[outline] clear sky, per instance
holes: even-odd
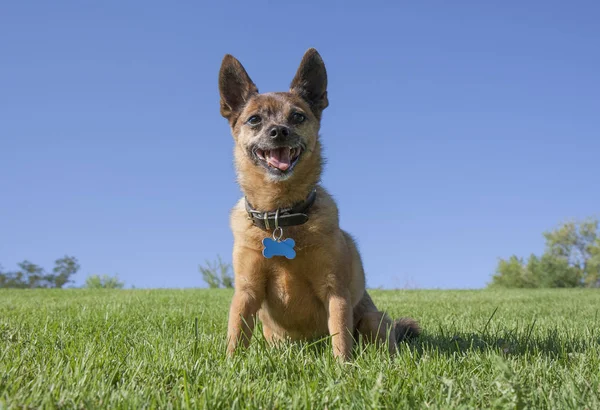
[[[238,57],[262,92],[286,90],[306,48],[317,47],[329,71],[329,108],[325,109],[321,135],[328,161],[322,181],[339,203],[342,227],[358,238],[370,287],[473,288],[485,286],[500,257],[543,251],[543,232],[568,219],[600,215],[600,2],[569,2],[399,2],[275,2],[31,1],[4,1],[0,7],[0,263],[8,270],[25,258],[51,269],[54,260],[66,254],[76,256],[82,265],[75,284],[81,284],[88,274],[117,274],[130,287],[203,287],[197,264],[220,255],[230,261],[232,238],[228,223],[229,210],[240,196],[232,162],[233,141],[226,121],[219,115],[217,74],[224,53]]]

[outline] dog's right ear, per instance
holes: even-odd
[[[223,117],[227,118],[232,126],[244,106],[251,96],[258,94],[258,90],[239,61],[231,55],[226,54],[222,62],[219,74],[220,110]]]

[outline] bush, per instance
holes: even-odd
[[[121,289],[125,286],[124,282],[118,280],[118,276],[101,275],[92,275],[87,277],[85,283],[83,287],[89,289]]]
[[[204,266],[199,266],[199,270],[202,275],[204,281],[208,284],[209,288],[217,288],[221,287],[228,288],[233,288],[234,284],[233,277],[231,271],[231,265],[223,262],[220,256],[218,256],[218,260],[214,262],[206,261]]]

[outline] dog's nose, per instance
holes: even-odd
[[[273,126],[269,131],[269,136],[273,139],[279,139],[284,138],[289,136],[289,130],[286,126],[276,125],[278,126]]]

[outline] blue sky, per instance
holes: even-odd
[[[25,258],[51,269],[54,260],[66,254],[78,257],[82,267],[75,284],[81,284],[88,274],[116,274],[129,285],[140,287],[203,287],[197,265],[219,254],[229,261],[233,239],[228,226],[228,211],[239,197],[232,162],[233,142],[226,122],[219,114],[217,76],[223,54],[231,53],[240,60],[262,92],[286,90],[306,48],[316,47],[325,61],[329,76],[329,106],[324,113],[321,135],[328,161],[322,181],[339,203],[342,227],[358,238],[370,287],[473,288],[485,286],[500,257],[543,251],[543,232],[568,219],[600,215],[600,7],[597,2],[545,2],[526,6],[521,2],[396,2],[392,7],[380,2],[310,2],[277,4],[273,2],[126,2],[11,2],[0,5],[0,263],[8,270]]]

